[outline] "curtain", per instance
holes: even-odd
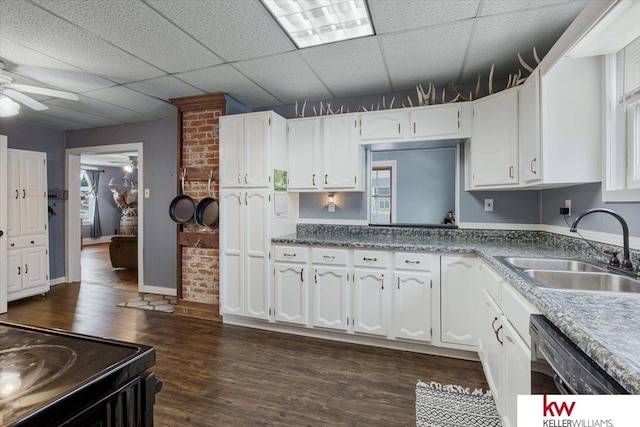
[[[91,188],[92,199],[91,202],[93,205],[93,219],[91,227],[91,238],[97,238],[102,236],[101,232],[98,199],[98,190],[99,186],[100,170],[86,170],[87,179]]]

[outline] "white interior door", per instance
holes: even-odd
[[[8,284],[7,255],[7,224],[7,203],[7,191],[8,187],[7,178],[7,137],[0,134],[0,201],[4,202],[0,206],[0,313],[5,313],[7,310],[7,288]]]

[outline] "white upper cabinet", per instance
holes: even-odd
[[[519,140],[520,183],[524,184],[539,182],[542,178],[542,170],[540,126],[540,69],[536,68],[526,81],[519,89]]]
[[[271,111],[247,114],[226,116],[220,117],[220,187],[244,187],[267,188],[271,187],[271,171],[269,167],[271,163],[270,154],[270,147],[273,136],[272,119],[274,115]]]
[[[361,115],[361,141],[382,142],[404,139],[406,129],[408,125],[408,115],[406,111],[386,110],[384,111],[365,113]]]
[[[460,105],[456,104],[445,105],[411,109],[410,114],[410,119],[411,127],[409,131],[413,138],[459,137],[461,124],[460,119]]]
[[[294,191],[301,191],[306,190],[311,191],[321,189],[322,154],[321,124],[318,118],[290,120],[287,125],[287,141],[289,156],[288,183],[288,189]]]
[[[359,115],[338,115],[329,117],[288,120],[288,133],[287,138],[289,157],[288,190],[293,191],[364,191],[364,150],[358,143],[358,122]]]
[[[473,136],[470,143],[471,183],[472,187],[503,185],[514,185],[518,183],[518,94],[517,89],[511,89],[474,101]]]

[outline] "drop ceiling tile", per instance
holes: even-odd
[[[305,49],[299,53],[335,96],[339,98],[368,94],[387,92],[391,90],[387,73],[378,42],[375,37],[364,38]]]
[[[553,7],[530,10],[512,14],[487,16],[477,19],[476,27],[469,48],[468,57],[462,75],[462,82],[472,82],[476,80],[479,73],[486,77],[489,73],[492,64],[495,64],[494,78],[499,79],[506,79],[509,73],[516,73],[521,67],[517,58],[517,52],[521,53],[523,57],[530,65],[534,65],[532,51],[534,44],[541,60],[547,52],[577,15],[583,7],[578,3],[569,3]]]
[[[208,93],[223,92],[229,94],[237,100],[251,107],[258,107],[271,106],[280,104],[280,102],[258,85],[229,65],[224,64],[201,70],[177,74],[176,77]]]
[[[59,106],[71,111],[79,111],[113,120],[122,123],[129,123],[155,120],[157,117],[150,116],[124,108],[82,95],[80,95],[80,101],[74,101],[60,98],[56,99],[51,99],[47,101],[47,105],[52,105]]]
[[[52,88],[48,85],[43,83],[5,70],[1,74],[5,76],[11,78],[13,83],[42,87],[47,88]],[[40,101],[50,99],[53,97],[47,95],[35,94],[29,93],[25,91],[24,94],[36,100]],[[51,89],[57,89],[56,87]]]
[[[61,119],[51,116],[46,115],[41,112],[34,112],[33,110],[27,111],[25,107],[23,112],[23,108],[18,115],[13,117],[0,119],[0,128],[3,121],[12,121],[30,124],[36,126],[60,131],[86,129],[89,126],[69,120]]]
[[[5,64],[5,68],[18,74],[38,81],[52,87],[77,93],[92,90],[113,86],[115,83],[90,73],[46,55],[20,45],[4,38],[0,38],[0,57]]]
[[[177,111],[175,107],[169,103],[156,99],[122,86],[113,87],[85,93],[86,96],[108,103],[135,111],[156,118],[163,118],[176,117]]]
[[[172,76],[159,77],[160,78],[127,84],[126,86],[136,91],[161,99],[168,100],[172,98],[200,95],[206,93]]]
[[[381,46],[391,77],[393,89],[398,91],[408,89],[419,83],[432,83],[437,86],[451,82],[456,82],[462,66],[473,23],[470,20],[461,23],[396,34],[392,34],[380,37]]]
[[[173,73],[205,67],[221,63],[221,59],[162,16],[142,2],[134,2],[130,0],[118,0],[83,2],[80,7],[77,0],[34,0],[41,6],[96,35],[169,73]]]
[[[2,1],[0,5],[0,36],[47,55],[112,81],[123,83],[148,79],[166,74],[155,67],[116,47],[97,36],[57,17],[35,5],[24,1]],[[85,4],[81,2],[79,6]]]
[[[44,116],[52,117],[63,120],[69,120],[84,125],[85,128],[91,128],[123,124],[121,122],[83,112],[67,109],[61,106],[52,104],[48,101],[42,102],[50,108],[41,112]]]
[[[305,100],[322,100],[334,98],[328,90],[302,59],[294,52],[240,62],[234,64],[237,69],[285,104]]]
[[[492,0],[490,1],[484,1],[480,11],[479,16],[484,16],[496,14],[516,12],[528,9],[553,6],[563,2],[556,0],[538,0],[534,1],[528,0]],[[582,9],[586,4],[588,0],[573,0],[564,3],[579,5]]]
[[[375,27],[376,34],[382,34],[425,27],[445,23],[449,23],[474,18],[478,12],[479,0],[433,0],[429,1],[421,0],[369,0],[369,4],[373,22]]]
[[[234,61],[276,54],[296,49],[294,45],[267,11],[263,5],[256,0],[228,1],[183,1],[149,0],[148,4],[205,45],[225,61]]]

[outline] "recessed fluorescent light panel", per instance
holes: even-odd
[[[298,47],[302,48],[367,36],[374,35],[373,29],[365,0],[261,0]]]

